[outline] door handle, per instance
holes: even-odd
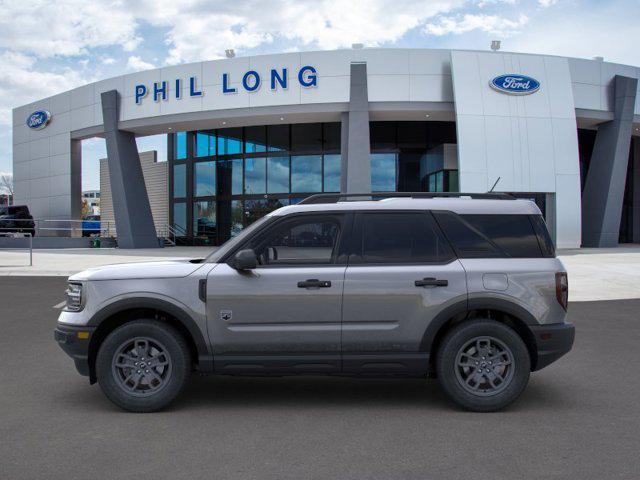
[[[324,281],[316,279],[306,279],[308,280],[298,282],[297,284],[298,288],[327,288],[331,287],[331,281]]]
[[[448,280],[444,279],[437,279],[432,277],[428,277],[421,280],[415,280],[415,287],[423,287],[430,286],[439,287],[448,286]]]

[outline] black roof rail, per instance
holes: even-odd
[[[517,198],[507,193],[475,193],[453,192],[377,192],[373,193],[331,193],[313,194],[297,203],[300,204],[308,204],[337,203],[341,201],[378,200],[388,198],[453,198],[468,197],[474,199],[513,200]]]

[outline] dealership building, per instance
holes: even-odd
[[[104,168],[119,245],[124,248],[158,246],[159,214],[175,234],[191,241],[219,244],[268,211],[320,192],[504,192],[538,203],[558,247],[613,246],[621,242],[640,242],[640,68],[603,61],[505,52],[415,49],[356,49],[289,53],[199,62],[128,74],[90,84],[13,109],[13,166],[16,204],[27,204],[35,218],[57,220],[81,218],[81,140],[104,136],[108,150]],[[151,186],[145,183],[144,161],[154,162],[155,156],[138,155],[135,137],[168,133],[168,162]]]

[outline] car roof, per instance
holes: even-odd
[[[351,201],[344,201],[333,203],[314,203],[286,206],[271,212],[270,216],[282,216],[295,213],[312,212],[358,211],[385,210],[433,210],[450,211],[460,214],[507,214],[540,215],[540,210],[534,202],[526,199],[475,199],[462,197],[448,198],[412,198],[390,197],[379,200]]]

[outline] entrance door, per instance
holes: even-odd
[[[421,351],[421,341],[431,320],[446,307],[467,300],[465,271],[441,233],[430,213],[421,211],[357,213],[354,226],[354,249],[346,272],[343,301],[343,334],[342,339],[343,371],[364,373],[371,372],[423,373],[428,367],[428,354]]]
[[[345,227],[345,215],[332,215],[302,214],[287,217],[250,240],[241,248],[252,248],[258,256],[259,264],[256,269],[244,272],[237,271],[226,264],[217,265],[209,274],[207,282],[207,314],[208,330],[214,349],[215,369],[221,373],[230,372],[254,373],[267,370],[288,372],[331,372],[340,370],[340,329],[345,260],[339,253]]]

